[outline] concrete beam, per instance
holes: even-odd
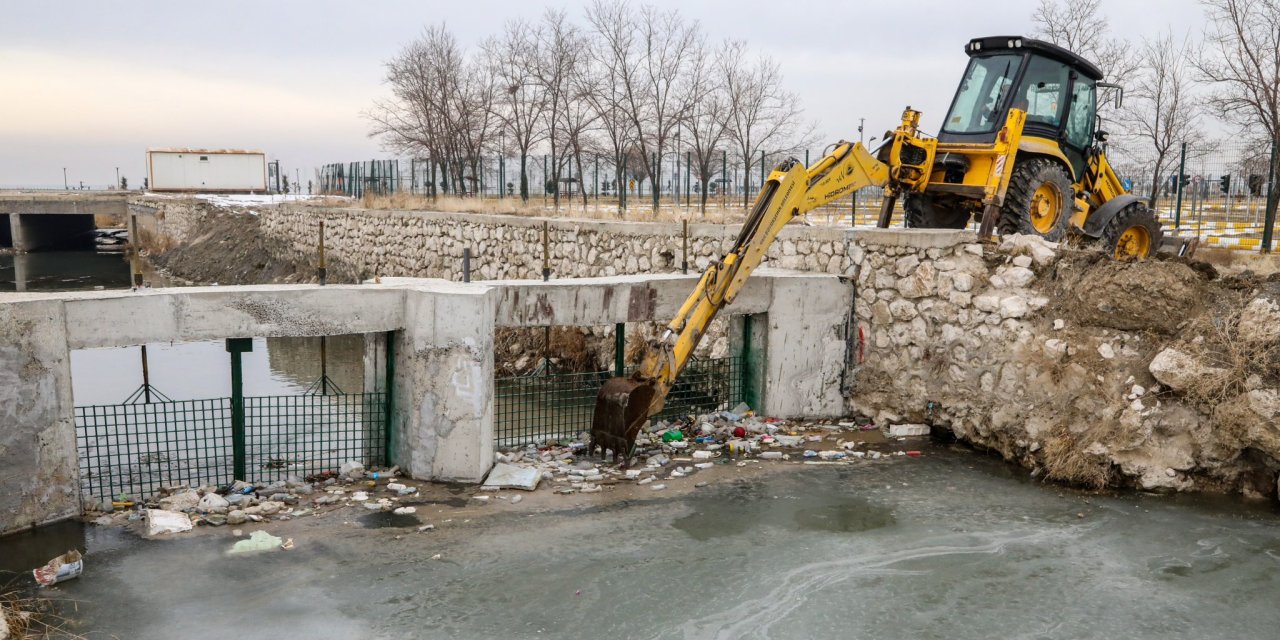
[[[128,211],[129,192],[117,192],[18,194],[0,194],[0,214],[65,215],[92,215],[125,216]]]
[[[221,339],[231,337],[298,337],[393,331],[404,328],[403,306],[406,289],[376,285],[264,285],[235,287],[192,287],[127,291],[80,292],[60,295],[66,304],[67,336],[72,349],[137,345],[157,341],[192,341]]]

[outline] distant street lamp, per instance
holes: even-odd
[[[116,179],[115,183],[115,187],[118,189],[120,187],[120,183],[119,168],[115,166]]]
[[[64,190],[69,190],[69,186],[67,180],[67,176],[66,169],[64,166],[63,170],[64,176]]]

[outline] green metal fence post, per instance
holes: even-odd
[[[1277,182],[1280,178],[1278,174],[1278,152],[1280,152],[1280,139],[1273,140],[1272,150],[1269,163],[1269,183],[1264,220],[1263,235],[1260,252],[1265,253],[1270,253],[1273,239],[1273,228],[1275,224],[1277,212],[1277,207],[1280,203],[1280,193],[1277,189]]]
[[[1176,202],[1175,217],[1175,229],[1179,228],[1182,209],[1184,182],[1187,143],[1183,142],[1181,145],[1181,151],[1179,169],[1176,182],[1177,184]]]
[[[625,323],[616,323],[615,328],[615,367],[614,376],[621,377],[624,375],[625,363]]]
[[[393,422],[394,398],[395,354],[395,331],[388,331],[385,338],[386,342],[385,349],[386,357],[385,372],[384,425],[384,464],[389,465],[394,464],[394,435],[395,431]]]
[[[227,352],[231,354],[231,407],[233,459],[233,474],[235,480],[247,480],[246,467],[245,406],[243,386],[242,363],[242,353],[252,351],[252,338],[227,338],[225,347]]]
[[[757,364],[752,356],[752,336],[753,318],[749,315],[741,316],[743,324],[742,335],[741,355],[740,360],[742,369],[741,378],[743,401],[750,407],[758,413],[762,410],[756,392],[756,374]]]

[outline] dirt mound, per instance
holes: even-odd
[[[316,256],[300,254],[279,241],[268,238],[261,230],[259,218],[251,214],[209,211],[206,220],[207,232],[181,245],[165,250],[152,249],[151,262],[172,275],[198,283],[217,283],[226,285],[317,282]],[[343,263],[331,259],[327,267],[327,282],[332,283],[358,283],[356,272]]]
[[[1084,252],[1063,257],[1055,267],[1052,277],[1056,315],[1083,325],[1126,331],[1150,331],[1166,335],[1174,333],[1185,320],[1200,313],[1206,304],[1208,274],[1203,270],[1196,269],[1184,261],[1156,260],[1129,263],[1110,260],[1095,252]]]

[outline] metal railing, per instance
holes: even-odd
[[[385,392],[355,394],[243,397],[243,434],[236,438],[235,403],[232,398],[143,402],[128,404],[79,406],[75,409],[82,496],[102,500],[124,495],[135,499],[152,495],[162,486],[224,485],[234,480],[236,467],[245,469],[243,480],[254,482],[306,476],[336,468],[348,460],[357,460],[368,466],[385,464],[387,436]]]
[[[575,438],[589,430],[597,393],[604,381],[616,374],[611,370],[582,373],[562,373],[546,372],[499,378],[495,381],[495,436],[499,446],[514,446]],[[732,356],[712,359],[695,359],[687,365],[669,394],[664,410],[654,418],[670,420],[727,409],[746,399],[744,379],[746,369],[742,357]]]

